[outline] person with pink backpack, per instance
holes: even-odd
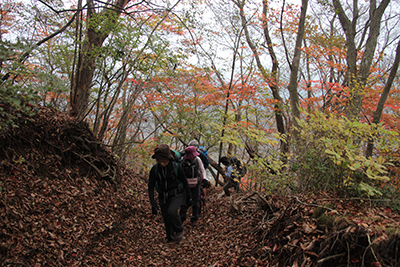
[[[200,190],[201,184],[203,179],[207,179],[205,169],[201,160],[198,156],[200,155],[197,151],[196,147],[192,146],[188,146],[185,150],[185,154],[182,163],[181,161],[181,166],[185,173],[189,186],[193,203],[191,220],[192,226],[198,226],[198,216],[200,209]],[[183,203],[180,210],[180,217],[182,222],[186,221],[187,215],[187,211],[189,207],[187,203]]]

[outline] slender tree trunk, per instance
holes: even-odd
[[[267,7],[267,0],[263,0],[263,16],[264,16],[262,24],[263,24],[264,37],[266,40],[270,57],[272,61],[272,65],[271,74],[268,74],[261,62],[258,51],[256,47],[250,37],[250,34],[247,27],[247,21],[244,12],[244,1],[234,1],[239,9],[243,29],[244,29],[246,40],[249,46],[252,51],[256,61],[256,64],[264,79],[267,83],[271,90],[273,97],[276,101],[274,112],[278,131],[281,136],[285,136],[286,134],[281,106],[283,101],[279,94],[278,81],[278,70],[279,66],[276,55],[274,51],[272,42],[269,34],[268,23],[266,19]],[[287,140],[281,140],[281,150],[282,160],[286,162],[286,156],[285,156],[288,151],[288,145]]]
[[[396,77],[399,66],[400,60],[400,40],[396,49],[396,54],[394,62],[387,81],[385,85],[384,89],[382,93],[376,109],[373,115],[373,119],[372,123],[377,125],[380,121],[384,106],[389,94],[392,85],[395,78]],[[373,149],[374,145],[374,143],[373,139],[370,139],[367,146],[366,152],[366,156],[367,158],[372,156]]]
[[[369,13],[370,15],[369,22],[366,26],[370,30],[365,29],[364,34],[368,33],[368,38],[366,42],[361,61],[359,71],[357,71],[357,58],[358,50],[355,43],[357,18],[359,18],[358,4],[357,0],[353,2],[353,16],[352,21],[348,18],[341,4],[341,0],[332,0],[340,22],[346,36],[347,52],[347,78],[349,82],[349,101],[346,113],[347,118],[352,121],[358,120],[360,116],[363,100],[364,90],[370,73],[370,69],[375,51],[378,37],[380,33],[380,27],[382,16],[390,1],[391,0],[382,0],[377,9],[376,6],[376,0],[371,0]],[[359,39],[364,40],[364,35]]]
[[[279,93],[278,80],[278,74],[279,64],[274,50],[272,41],[270,37],[268,23],[267,18],[267,0],[263,0],[263,18],[262,25],[265,39],[267,43],[268,51],[271,58],[272,64],[271,73],[272,77],[271,81],[267,76],[265,71],[259,59],[257,62],[257,65],[262,73],[265,80],[267,81],[272,93],[274,99],[277,100],[274,109],[274,113],[278,132],[282,137],[286,135],[284,120],[281,106],[283,101]],[[286,162],[286,155],[289,150],[289,146],[287,140],[280,140],[280,148],[282,156],[282,161]],[[255,47],[248,45],[251,47]]]
[[[288,88],[290,96],[291,109],[292,113],[293,120],[293,124],[295,128],[293,132],[295,138],[296,138],[297,128],[297,121],[300,117],[299,102],[298,89],[297,91],[298,81],[297,83],[300,62],[301,50],[305,29],[305,25],[306,15],[308,4],[308,0],[302,0],[301,12],[297,35],[296,39],[296,43],[293,60],[291,65],[291,69],[290,80]]]
[[[233,81],[235,68],[236,56],[237,55],[240,42],[240,38],[238,38],[236,43],[233,57],[232,62],[232,66],[230,82],[227,91],[225,103],[225,107],[223,119],[223,128],[221,134],[221,138],[220,140],[222,140],[225,134],[225,127],[227,123],[228,114],[229,110],[229,102],[230,92],[232,88]],[[219,150],[218,163],[218,168],[216,168],[218,171],[216,178],[216,185],[220,184],[219,183],[219,174],[224,175],[220,170],[221,170],[220,163],[221,165],[220,159],[222,155],[223,146],[223,142],[221,141],[220,142]],[[232,147],[230,146],[229,145],[227,154],[231,154]],[[223,79],[220,79],[222,84]]]
[[[78,65],[76,69],[75,80],[71,82],[70,107],[70,115],[80,120],[84,119],[89,101],[90,91],[92,84],[92,80],[95,70],[96,65],[95,65],[98,54],[97,50],[101,47],[104,41],[109,35],[113,27],[109,25],[115,25],[123,9],[130,0],[116,0],[111,6],[102,10],[99,14],[104,15],[101,25],[94,25],[93,19],[94,20],[98,14],[96,12],[93,0],[88,0],[87,23],[87,31],[85,40],[82,49],[79,53]]]

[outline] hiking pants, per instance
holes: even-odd
[[[160,207],[164,222],[165,226],[166,233],[168,241],[172,241],[172,237],[174,234],[174,232],[181,232],[183,231],[183,227],[178,211],[181,206],[184,194],[182,193],[178,193],[177,195],[171,196],[166,200],[166,203],[163,203],[164,200],[161,196],[159,199]]]
[[[197,221],[198,219],[198,214],[200,210],[200,187],[201,185],[199,181],[196,186],[194,188],[190,188],[192,197],[193,204],[192,208],[192,212],[191,221]],[[186,220],[187,216],[187,211],[189,208],[186,204],[185,198],[183,202],[182,201],[182,206],[180,210],[180,216],[182,223]]]
[[[223,189],[225,193],[225,195],[229,196],[230,194],[229,189],[231,188],[235,188],[235,189],[238,194],[239,190],[239,183],[234,181],[230,179],[224,186]]]

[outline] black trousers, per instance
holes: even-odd
[[[198,220],[198,216],[200,209],[200,182],[198,182],[195,188],[190,188],[192,197],[193,204],[192,208],[192,212],[191,221],[196,221]],[[186,199],[185,197],[180,210],[180,216],[182,223],[186,220],[187,216],[187,211],[189,208],[186,204]]]
[[[224,186],[223,189],[225,193],[225,195],[229,196],[230,194],[229,189],[231,188],[235,188],[235,190],[238,194],[239,190],[239,183],[234,181],[230,179]]]
[[[165,201],[167,202],[163,204],[164,198],[160,196],[159,199],[160,207],[164,222],[167,237],[168,241],[172,241],[172,237],[174,234],[174,232],[183,232],[183,227],[182,222],[179,213],[179,209],[184,198],[184,193],[178,193],[177,195],[171,196]]]

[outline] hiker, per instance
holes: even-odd
[[[199,157],[201,159],[205,170],[207,170],[207,169],[209,165],[209,161],[207,151],[205,147],[203,146],[199,146],[199,142],[196,140],[194,139],[190,141],[188,145],[196,147],[197,152],[200,154]],[[201,185],[200,186],[200,197],[199,212],[199,216],[202,216],[202,203],[201,199],[205,197],[205,186],[202,186],[206,184],[209,188],[211,184],[208,180],[204,180],[203,178]]]
[[[188,182],[193,202],[191,220],[192,226],[198,226],[198,214],[200,210],[200,187],[203,179],[207,179],[205,169],[197,151],[196,147],[192,146],[188,146],[185,150],[185,153],[183,161],[181,164]],[[189,207],[187,203],[183,203],[180,211],[181,221],[184,222],[187,216],[187,211]]]
[[[246,168],[242,162],[238,159],[235,157],[231,157],[223,156],[220,160],[221,163],[226,166],[226,171],[225,175],[228,181],[227,182],[224,186],[223,189],[226,196],[230,196],[229,188],[234,188],[237,193],[239,192],[240,188],[240,180],[246,173]]]
[[[191,140],[188,145],[189,146],[193,146],[195,147],[197,152],[199,153],[199,157],[202,161],[205,170],[206,169],[207,169],[209,165],[209,160],[207,156],[206,151],[204,147],[203,146],[201,150],[199,144],[200,143],[196,140]]]
[[[157,163],[150,170],[148,186],[148,192],[153,214],[157,216],[158,208],[154,195],[154,188],[156,188],[158,195],[158,200],[164,222],[168,242],[181,241],[183,237],[183,231],[184,229],[178,211],[184,201],[186,206],[192,206],[191,194],[185,174],[179,164],[174,161],[174,157],[168,145],[164,144],[159,144],[154,150],[153,159],[156,159]]]

